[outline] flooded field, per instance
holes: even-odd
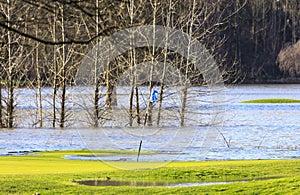
[[[19,128],[10,130],[6,129],[0,129],[0,155],[21,155],[33,151],[44,151],[78,149],[89,149],[94,150],[98,149],[137,150],[140,139],[143,139],[143,145],[142,149],[146,151],[154,151],[156,154],[141,154],[141,161],[168,161],[171,159],[177,161],[240,159],[281,159],[300,158],[300,104],[242,104],[241,101],[247,100],[267,98],[283,98],[300,99],[300,85],[248,85],[244,86],[237,86],[227,87],[225,91],[226,97],[224,119],[222,124],[211,126],[192,126],[184,128],[180,128],[175,126],[162,127],[158,129],[148,128],[143,129],[143,134],[137,133],[142,129],[118,128],[104,128],[99,130],[80,128],[53,129]],[[68,158],[72,159],[126,161],[136,161],[136,155],[109,155],[107,156],[69,156]],[[25,109],[27,104],[22,104],[19,99],[19,107]]]

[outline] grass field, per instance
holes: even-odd
[[[240,102],[243,103],[300,103],[300,100],[292,99],[281,99],[277,98],[279,99],[273,98],[275,99],[263,99],[251,100]]]
[[[276,194],[300,194],[300,160],[262,160],[240,161],[217,161],[195,162],[175,162],[168,164],[164,167],[156,169],[131,170],[129,171],[117,169],[99,161],[91,161],[69,160],[62,158],[64,155],[77,154],[89,154],[89,151],[58,151],[54,152],[33,153],[27,156],[6,156],[0,157],[0,186],[1,194],[32,194],[36,193],[43,194],[142,194]],[[206,186],[168,188],[163,186],[159,187],[108,186],[104,187],[100,186],[86,186],[75,183],[74,180],[87,180],[92,179],[105,180],[106,176],[110,177],[112,181],[148,182],[169,184],[176,183],[201,182],[240,181],[247,181],[234,183]],[[130,166],[134,166],[134,162],[119,162],[126,163]]]

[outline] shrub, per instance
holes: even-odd
[[[278,61],[280,70],[283,72],[285,76],[289,76],[293,78],[299,76],[300,76],[300,42],[299,40],[296,44],[289,46],[281,50],[278,56]]]

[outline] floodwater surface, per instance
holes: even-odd
[[[141,154],[140,161],[168,161],[169,159],[183,161],[203,160],[246,159],[283,159],[300,158],[300,104],[245,104],[240,102],[246,100],[269,98],[281,98],[300,99],[300,85],[244,85],[242,86],[236,86],[226,87],[225,92],[226,96],[224,118],[222,124],[212,126],[192,126],[184,128],[175,127],[170,126],[157,129],[149,128],[142,129],[143,133],[135,133],[142,132],[141,129],[120,128],[105,128],[100,130],[80,128],[54,129],[35,129],[31,128],[3,129],[0,130],[0,155],[16,155],[25,154],[31,151],[44,151],[78,149],[88,149],[92,150],[101,149],[138,150],[140,140],[143,140],[142,151],[152,151],[156,153]],[[117,161],[136,161],[136,155],[120,155],[94,156],[69,156],[70,159],[100,160]],[[19,106],[22,107],[22,102],[19,102]]]

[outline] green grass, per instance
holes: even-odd
[[[196,162],[174,162],[157,169],[129,170],[119,170],[104,163],[99,161],[90,161],[68,160],[61,156],[73,154],[88,155],[89,151],[58,151],[54,152],[37,153],[29,156],[4,157],[0,157],[0,194],[32,194],[37,192],[41,194],[144,194],[268,194],[272,193],[283,194],[300,194],[300,160],[263,160],[241,161],[218,161]],[[136,187],[128,186],[110,187],[88,186],[80,185],[73,182],[74,180],[97,179],[103,179],[107,176],[111,177],[111,180],[118,181],[141,181],[169,183],[224,181],[249,180],[249,182],[243,182],[221,185],[194,187],[171,188],[159,187]],[[119,162],[132,166],[137,163],[123,162]]]
[[[251,100],[240,102],[243,103],[300,103],[300,100],[292,99],[281,99],[277,98],[279,99],[273,98],[275,99],[263,99]]]

